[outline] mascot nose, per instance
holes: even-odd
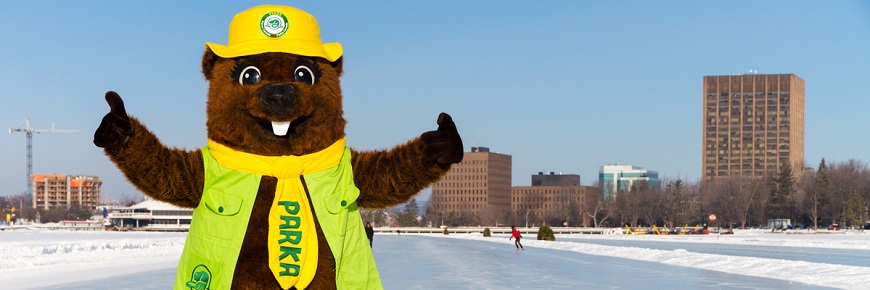
[[[260,99],[263,104],[265,104],[268,109],[277,114],[281,114],[286,113],[292,108],[294,100],[296,96],[296,91],[294,85],[280,83],[278,84],[271,84],[263,86],[260,90]]]

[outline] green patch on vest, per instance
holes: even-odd
[[[185,284],[192,290],[206,290],[210,289],[211,273],[207,266],[200,264],[193,269],[190,280]]]

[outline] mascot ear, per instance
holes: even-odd
[[[206,80],[210,80],[210,77],[213,69],[216,62],[219,58],[216,54],[214,54],[208,46],[206,49],[202,58],[202,72]]]
[[[340,77],[343,73],[343,56],[342,56],[337,59],[337,60],[330,63],[333,68],[335,68],[338,73],[338,74]]]

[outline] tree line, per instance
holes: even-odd
[[[102,207],[91,208],[74,205],[69,207],[63,206],[53,207],[46,209],[41,207],[35,208],[32,207],[33,198],[25,193],[21,193],[16,195],[0,196],[0,216],[5,222],[6,212],[11,213],[12,208],[16,209],[14,220],[15,222],[22,221],[39,222],[44,223],[57,222],[65,220],[86,220],[90,219],[95,215],[102,215]],[[123,194],[118,202],[124,206],[131,206],[144,200],[142,195],[128,194]]]
[[[78,206],[74,206],[69,208],[65,207],[59,207],[46,209],[40,208],[38,209],[32,208],[32,200],[25,194],[0,197],[0,217],[2,217],[2,221],[5,221],[8,213],[11,217],[14,212],[14,217],[10,218],[12,222],[28,221],[51,222],[57,222],[63,220],[87,220],[93,215],[94,210]]]
[[[702,188],[701,206],[708,211],[716,210],[723,223],[737,227],[750,227],[765,226],[768,219],[790,219],[794,225],[806,228],[824,228],[835,224],[842,228],[848,227],[863,229],[868,218],[868,211],[870,204],[870,171],[865,163],[854,159],[839,163],[831,163],[829,167],[823,158],[814,170],[802,170],[797,174],[793,174],[793,170],[789,164],[783,164],[778,172],[771,173],[761,178],[729,177],[706,182]]]
[[[789,163],[781,165],[779,169],[760,177],[740,176],[725,176],[697,183],[688,183],[680,179],[664,180],[662,188],[655,189],[642,182],[635,183],[628,192],[618,192],[609,200],[604,200],[599,186],[580,203],[566,196],[561,208],[544,210],[529,204],[507,213],[496,213],[486,207],[476,215],[462,212],[437,212],[426,202],[420,215],[418,204],[413,199],[407,204],[387,210],[363,210],[363,219],[375,221],[376,225],[407,226],[539,226],[545,224],[553,226],[609,227],[636,226],[680,227],[708,224],[710,214],[717,215],[717,221],[712,226],[743,228],[768,226],[768,219],[789,219],[794,227],[809,228],[825,228],[833,225],[862,229],[870,216],[870,171],[866,163],[856,160],[827,164],[823,158],[816,168],[809,170],[800,167],[796,173]]]

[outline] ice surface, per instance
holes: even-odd
[[[854,232],[848,234],[802,235],[771,234],[759,231],[740,231],[737,235],[717,236],[558,235],[556,242],[522,239],[526,251],[516,251],[507,234],[485,238],[478,234],[393,235],[380,233],[375,236],[373,252],[386,289],[643,289],[823,289],[827,288],[866,289],[870,282],[870,234]],[[100,232],[79,232],[32,230],[0,231],[0,289],[167,289],[171,287],[186,233]]]

